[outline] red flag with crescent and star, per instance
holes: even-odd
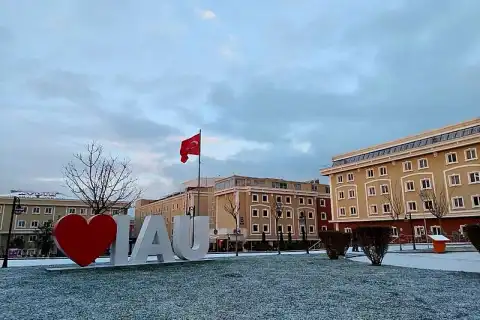
[[[181,144],[180,150],[181,160],[182,163],[186,163],[189,158],[188,155],[200,155],[200,152],[201,134],[199,133],[187,139],[182,141]]]

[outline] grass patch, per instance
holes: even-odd
[[[422,270],[386,266],[372,268],[365,264],[341,259],[333,262],[320,255],[275,255],[271,256],[221,259],[201,264],[183,264],[160,267],[150,266],[138,268],[89,270],[85,272],[46,272],[43,267],[12,268],[0,270],[0,290],[4,298],[0,300],[1,319],[225,319],[410,319],[473,319],[477,312],[480,278],[479,274]]]

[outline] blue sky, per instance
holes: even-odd
[[[101,142],[110,153],[130,157],[135,174],[150,198],[178,189],[179,182],[196,177],[195,161],[181,165],[178,154],[179,141],[203,128],[203,173],[210,176],[237,174],[307,180],[319,177],[319,169],[329,164],[333,155],[478,116],[480,72],[480,1],[344,1],[289,1],[285,0],[243,1],[117,1],[65,0],[23,1],[5,0],[0,11],[0,111],[3,122],[0,129],[2,151],[0,192],[12,189],[63,190],[61,168],[92,139]]]

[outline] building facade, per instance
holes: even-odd
[[[320,204],[321,198],[326,201],[330,198],[328,185],[321,184],[317,181],[301,182],[270,178],[262,178],[239,176],[233,176],[216,181],[214,193],[216,208],[215,226],[214,233],[217,242],[235,238],[237,236],[247,249],[249,244],[254,245],[262,240],[263,233],[265,240],[272,243],[277,240],[277,236],[282,233],[286,242],[288,233],[290,233],[293,241],[302,239],[302,229],[304,229],[308,240],[313,241],[318,240],[319,217],[317,203]],[[230,212],[232,205],[238,210],[238,217],[237,222]],[[276,218],[277,203],[281,203],[280,207],[282,212],[277,224]],[[302,213],[306,219],[304,224],[300,219]],[[327,212],[326,207],[322,207],[323,213]],[[327,201],[321,203],[326,206]]]
[[[0,251],[3,256],[5,249],[11,216],[13,197],[20,197],[20,204],[23,210],[21,214],[15,214],[12,228],[11,241],[17,238],[22,239],[23,244],[23,248],[16,248],[23,250],[23,254],[30,255],[35,255],[37,252],[37,237],[36,232],[40,226],[42,226],[48,222],[54,223],[64,216],[70,214],[78,214],[88,218],[93,216],[92,210],[82,202],[77,199],[70,198],[58,192],[40,192],[18,191],[13,190],[10,194],[0,195]],[[119,208],[113,210],[108,214],[127,214],[127,209],[122,208],[120,203]],[[53,248],[52,252],[56,252],[56,248]]]
[[[323,196],[319,196],[316,200],[317,212],[317,230],[320,231],[334,230],[334,224],[330,222],[332,221],[331,205],[331,201],[330,197]],[[328,189],[326,194],[330,193],[329,187]]]
[[[465,224],[480,222],[480,162],[478,153],[480,149],[480,118],[472,120],[419,134],[387,143],[333,157],[331,167],[321,170],[322,174],[329,177],[332,190],[332,222],[337,230],[350,231],[360,225],[369,224],[392,225],[394,235],[407,234],[419,237],[429,234],[461,235]],[[432,215],[430,208],[440,208],[444,206],[445,216],[440,220]],[[394,213],[402,210],[399,220],[393,221]],[[405,220],[405,216],[413,218],[411,222]]]

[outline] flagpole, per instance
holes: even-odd
[[[193,247],[195,240],[194,241],[195,222],[195,218],[196,212],[200,212],[200,197],[201,177],[201,144],[202,146],[201,139],[201,128],[199,131],[200,140],[199,138],[199,145],[198,166],[198,171],[197,192],[197,199],[196,210],[194,210],[193,214],[192,235],[192,247]]]

